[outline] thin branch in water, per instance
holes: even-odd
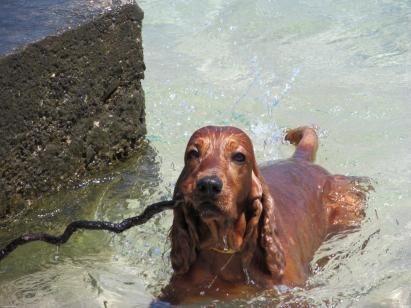
[[[140,215],[128,218],[119,223],[115,223],[108,221],[75,221],[69,224],[61,236],[55,236],[45,233],[26,234],[11,241],[10,243],[0,250],[0,261],[3,259],[18,247],[33,241],[42,241],[56,245],[63,244],[68,241],[73,233],[80,229],[95,230],[105,230],[116,233],[120,233],[132,227],[143,224],[155,215],[167,209],[172,209],[176,207],[178,203],[174,200],[168,200],[152,204],[146,207],[142,214]]]

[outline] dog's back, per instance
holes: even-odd
[[[366,188],[363,178],[349,177],[339,175],[335,176],[331,174],[323,168],[313,163],[318,147],[318,138],[313,128],[301,127],[287,131],[285,139],[297,147],[291,159],[275,161],[261,168],[262,173],[274,199],[277,219],[279,238],[284,248],[286,260],[285,272],[283,278],[283,283],[287,285],[302,285],[310,273],[309,263],[316,251],[328,234],[348,228],[359,223],[364,216],[364,209],[366,198]]]

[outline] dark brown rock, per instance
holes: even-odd
[[[114,161],[124,159],[130,155],[146,132],[145,122],[144,95],[140,81],[144,76],[143,52],[141,38],[142,10],[135,5],[126,5],[115,11],[103,15],[88,23],[55,37],[48,37],[43,40],[28,46],[19,52],[0,59],[0,216],[12,210],[13,206],[37,197],[40,193],[56,191],[91,171],[100,170]]]

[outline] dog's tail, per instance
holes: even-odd
[[[300,127],[288,130],[285,136],[285,140],[289,141],[289,142],[297,147],[292,157],[296,159],[300,159],[305,160],[312,162],[315,160],[315,156],[318,148],[318,137],[314,129],[309,127]]]

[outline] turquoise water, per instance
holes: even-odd
[[[177,1],[138,1],[144,11],[143,40],[147,70],[144,85],[146,100],[149,146],[142,147],[143,157],[130,161],[109,173],[86,182],[78,190],[53,196],[28,211],[0,228],[0,243],[27,230],[60,231],[68,221],[81,218],[118,220],[137,214],[148,204],[171,196],[173,186],[182,167],[184,146],[193,130],[207,124],[229,124],[241,127],[252,136],[259,161],[288,157],[293,149],[282,142],[283,129],[303,125],[311,125],[317,128],[321,141],[317,162],[333,173],[370,176],[374,181],[376,191],[370,196],[367,218],[358,232],[325,243],[314,258],[313,266],[325,256],[331,259],[323,268],[317,268],[306,289],[287,290],[280,298],[282,306],[305,301],[315,306],[334,307],[411,307],[411,150],[411,105],[411,3],[407,1],[297,1],[185,0]],[[166,212],[146,225],[115,236],[102,232],[81,232],[60,248],[34,243],[21,248],[0,264],[0,305],[51,307],[102,307],[106,300],[108,307],[140,307],[151,300],[167,282],[171,273],[168,252],[167,232],[171,222],[171,212]],[[234,303],[217,303],[218,306],[246,306],[263,307],[272,302],[269,294],[258,294],[254,298]],[[93,1],[93,6],[101,5],[101,1]]]

